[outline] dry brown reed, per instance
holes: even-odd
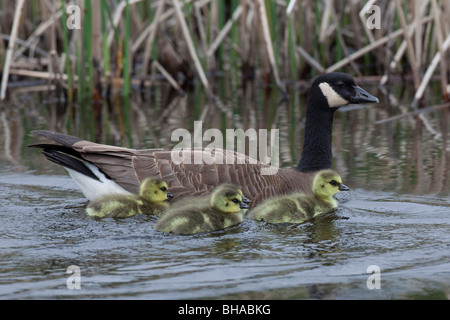
[[[443,100],[449,100],[450,48],[450,0],[376,1],[265,0],[233,0],[229,1],[207,0],[87,0],[67,1],[63,0],[13,1],[2,0],[0,16],[0,56],[2,63],[1,99],[5,98],[8,81],[19,81],[25,78],[45,78],[52,84],[88,97],[98,96],[106,88],[114,86],[113,94],[128,93],[134,82],[143,85],[156,85],[156,71],[180,93],[186,84],[197,78],[210,94],[214,93],[217,74],[223,72],[225,81],[236,84],[255,79],[267,85],[273,85],[286,92],[299,81],[308,80],[321,72],[342,71],[361,76],[379,76],[382,86],[394,75],[411,78],[416,92],[413,107],[417,107],[433,75],[439,75]],[[81,29],[67,29],[66,21],[74,14],[65,10],[72,4],[81,8]],[[376,28],[368,28],[371,22]]]

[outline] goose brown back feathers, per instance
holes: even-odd
[[[279,169],[276,175],[262,175],[261,168],[268,167],[260,162],[250,164],[250,158],[228,150],[216,149],[212,152],[220,159],[233,158],[233,164],[227,164],[225,160],[221,163],[215,164],[193,164],[196,152],[203,152],[199,150],[190,150],[191,164],[187,163],[176,164],[172,161],[171,150],[155,149],[137,150],[100,144],[84,140],[78,140],[74,137],[39,130],[31,132],[36,135],[44,136],[62,144],[73,151],[82,159],[96,165],[104,174],[126,190],[132,193],[138,193],[140,182],[146,178],[160,178],[166,181],[171,191],[174,195],[174,200],[189,195],[202,195],[208,193],[216,186],[223,183],[232,183],[240,186],[245,196],[251,200],[251,206],[268,197],[291,192],[295,190],[310,192],[313,177],[315,173],[303,173],[295,169]],[[238,158],[244,164],[236,164]]]
[[[234,158],[234,162],[225,161],[214,164],[201,164],[175,163],[171,158],[172,151],[160,149],[137,150],[98,144],[62,134],[49,131],[32,131],[33,134],[43,136],[60,144],[56,145],[37,145],[48,159],[61,165],[77,173],[92,180],[83,179],[86,188],[97,193],[97,187],[115,188],[120,186],[121,191],[136,193],[140,182],[146,177],[161,178],[167,182],[176,199],[188,194],[199,195],[207,193],[216,186],[222,183],[233,183],[240,186],[245,196],[252,200],[251,207],[267,197],[298,191],[310,193],[314,173],[320,170],[330,168],[332,161],[331,147],[332,138],[331,133],[334,112],[341,106],[351,103],[377,103],[378,99],[359,87],[351,76],[341,73],[329,73],[318,76],[314,81],[308,96],[305,130],[305,137],[302,158],[296,168],[280,169],[273,175],[263,175],[261,170],[265,167],[261,162],[251,162],[247,156],[230,151],[215,149],[216,156],[223,159]],[[88,162],[100,169],[102,176],[98,178],[98,172],[89,173],[90,168],[83,161]],[[197,159],[193,154],[202,150],[192,150],[191,159]],[[108,179],[116,182],[111,187]],[[99,183],[92,188],[91,181]],[[237,159],[244,160],[242,165]]]

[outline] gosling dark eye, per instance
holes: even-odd
[[[160,188],[160,189],[165,192],[166,190],[167,192],[167,188],[165,187],[164,187]]]
[[[340,81],[337,81],[336,84],[336,86],[341,88],[344,87],[345,83],[344,85],[344,82]]]
[[[237,204],[238,204],[241,202],[237,199],[235,198],[231,201]]]
[[[334,180],[333,180],[329,182],[332,186],[336,186],[339,184]]]

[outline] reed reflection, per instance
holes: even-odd
[[[245,90],[236,90],[230,97],[210,98],[201,90],[188,91],[183,96],[168,86],[160,86],[134,93],[129,100],[119,97],[88,102],[84,101],[69,103],[59,99],[54,91],[11,92],[10,100],[1,112],[1,143],[4,149],[1,160],[13,167],[42,164],[35,150],[30,150],[25,146],[34,142],[29,135],[30,130],[41,129],[58,131],[101,143],[134,148],[171,148],[178,142],[170,140],[172,132],[180,127],[193,131],[194,121],[203,121],[203,129],[216,128],[223,132],[227,129],[280,129],[280,156],[281,166],[295,166],[302,152],[306,98],[304,93],[294,92],[286,100],[278,90],[262,90],[257,84],[247,85]],[[333,136],[333,165],[352,188],[366,188],[372,190],[385,190],[413,194],[448,194],[449,150],[449,109],[445,108],[415,115],[394,118],[410,100],[410,96],[398,97],[397,105],[382,103],[376,107],[349,109],[337,113],[334,123]],[[386,122],[379,122],[384,119],[393,119]],[[204,147],[211,142],[205,141]]]

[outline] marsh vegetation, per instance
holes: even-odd
[[[450,27],[450,3],[444,0],[408,1],[304,1],[232,0],[228,1],[200,0],[196,1],[166,0],[153,1],[142,0],[59,1],[55,0],[22,1],[1,1],[0,26],[1,30],[0,55],[3,67],[2,99],[5,95],[7,84],[30,86],[30,80],[44,79],[48,89],[57,90],[70,101],[85,98],[96,100],[106,96],[128,95],[133,88],[155,87],[162,81],[168,81],[175,90],[182,92],[191,86],[200,83],[209,94],[217,94],[221,90],[240,87],[247,81],[254,80],[265,86],[276,87],[284,92],[291,92],[319,73],[334,71],[344,71],[360,77],[375,77],[383,86],[399,79],[411,82],[416,92],[415,104],[423,97],[423,92],[432,77],[440,80],[443,100],[448,99]],[[34,85],[43,85],[35,80]],[[218,78],[224,79],[219,85]]]

